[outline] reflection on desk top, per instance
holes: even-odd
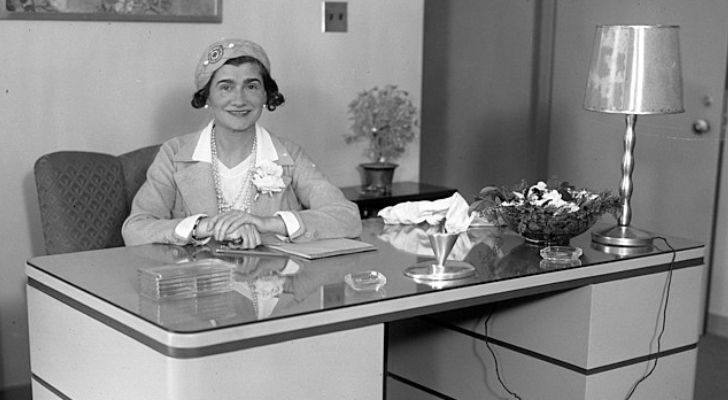
[[[364,221],[364,231],[361,239],[377,246],[377,251],[310,260],[266,255],[222,257],[208,247],[145,245],[32,258],[28,261],[27,272],[30,285],[42,290],[48,282],[57,279],[169,331],[181,333],[188,333],[326,311],[376,302],[383,304],[436,292],[469,290],[452,298],[464,298],[477,293],[487,302],[497,301],[524,295],[534,294],[580,286],[590,283],[655,272],[645,271],[644,265],[668,267],[671,254],[670,249],[658,240],[650,251],[632,255],[611,254],[593,246],[588,232],[571,240],[571,244],[582,248],[581,265],[571,266],[544,264],[539,253],[540,248],[526,243],[513,233],[494,227],[472,229],[460,236],[449,258],[468,262],[476,268],[475,275],[462,280],[436,284],[416,283],[402,272],[408,267],[434,257],[426,234],[426,226],[385,225],[379,218]],[[168,301],[147,299],[139,294],[137,272],[138,268],[180,263],[215,257],[234,264],[233,290],[225,293]],[[345,283],[346,274],[375,270],[386,276],[387,284],[377,291],[356,291]],[[669,238],[670,244],[678,251],[695,250],[686,258],[702,263],[703,246],[699,243],[677,238]],[[605,273],[606,266],[619,264],[614,261],[626,261],[625,266]],[[508,289],[495,289],[495,285],[504,282],[513,283]],[[427,302],[423,296],[417,301]]]

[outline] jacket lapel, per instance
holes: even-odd
[[[175,177],[181,197],[185,203],[186,213],[193,214],[204,213],[208,215],[217,215],[217,203],[212,175],[211,164],[204,162],[196,161],[191,158],[199,139],[199,135],[197,135],[195,140],[188,141],[181,147],[174,159],[175,167]]]

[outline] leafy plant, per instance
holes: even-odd
[[[387,162],[398,158],[404,153],[407,144],[415,139],[418,122],[417,117],[417,109],[412,102],[408,93],[394,85],[389,84],[381,88],[377,87],[361,92],[349,105],[349,117],[353,121],[351,126],[352,134],[345,136],[347,143],[368,140],[369,146],[364,154],[374,162]]]

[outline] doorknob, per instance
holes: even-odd
[[[709,132],[711,128],[710,123],[706,120],[702,119],[699,119],[694,122],[692,127],[694,132],[697,134],[703,134]]]

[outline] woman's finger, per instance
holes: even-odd
[[[252,221],[250,214],[238,210],[234,210],[223,214],[221,214],[215,223],[214,228],[216,237],[219,240],[231,235],[245,224],[251,223]]]
[[[235,231],[231,233],[230,237],[238,237],[242,239],[242,244],[243,248],[251,249],[261,244],[262,242],[260,235],[257,229],[254,225],[249,224],[245,224]]]
[[[237,212],[234,210],[216,216],[216,220],[214,224],[214,232],[216,240],[224,240],[229,230],[229,227],[236,217]]]

